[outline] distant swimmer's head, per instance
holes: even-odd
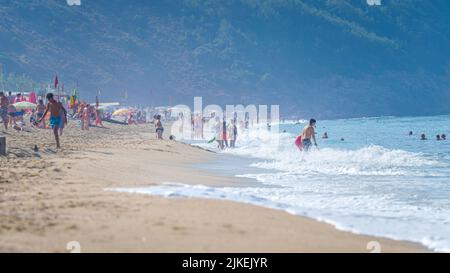
[[[54,96],[53,93],[48,93],[46,97],[48,99],[46,100],[53,101],[54,100]]]
[[[421,135],[421,140],[427,140],[426,135],[424,134]]]
[[[437,141],[440,141],[441,140],[441,136],[439,135],[437,135],[436,138]]]
[[[310,119],[309,125],[311,126],[315,126],[317,122],[315,119]]]
[[[409,136],[412,136],[413,134],[413,132],[411,130],[409,133]]]
[[[444,134],[442,134],[441,137],[442,140],[446,140],[446,135]]]

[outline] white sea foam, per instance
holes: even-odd
[[[297,150],[293,144],[295,138],[292,134],[282,133],[277,136],[279,139],[279,145],[270,145],[274,136],[270,133],[262,134],[260,133],[256,138],[246,137],[239,142],[239,148],[225,151],[225,153],[242,156],[257,158],[262,160],[254,163],[252,166],[264,169],[269,169],[292,173],[317,175],[315,174],[336,175],[373,175],[377,176],[402,175],[431,176],[439,176],[443,174],[430,172],[430,169],[424,167],[442,166],[442,163],[426,157],[420,153],[409,152],[397,149],[389,149],[374,145],[369,145],[360,149],[348,150],[332,148],[316,149],[309,153],[302,153]]]
[[[282,210],[291,214],[309,217],[331,224],[339,229],[356,233],[363,233],[395,239],[408,240],[420,243],[439,251],[450,251],[450,225],[447,213],[443,211],[434,211],[427,208],[421,208],[417,206],[396,203],[393,195],[385,194],[366,196],[336,196],[330,195],[329,201],[319,197],[319,193],[324,190],[318,188],[316,192],[306,189],[302,190],[289,188],[250,187],[246,188],[215,188],[199,185],[194,186],[174,183],[167,183],[160,186],[141,188],[107,189],[114,191],[129,193],[147,194],[172,198],[201,198],[227,200],[234,201]]]
[[[255,132],[239,132],[238,141],[238,148],[227,150],[222,153],[234,156],[228,161],[235,163],[220,162],[222,170],[230,163],[230,170],[234,170],[233,165],[245,156],[248,168],[241,168],[237,176],[255,179],[260,182],[262,186],[243,188],[211,188],[203,186],[169,185],[139,189],[123,189],[119,191],[160,195],[169,197],[225,199],[283,210],[290,213],[309,217],[335,225],[339,229],[360,233],[418,242],[438,251],[450,251],[450,147],[448,142],[420,141],[415,137],[409,137],[405,134],[412,128],[420,128],[427,132],[439,127],[443,132],[450,131],[450,117],[422,118],[397,118],[391,117],[343,120],[323,122],[323,131],[327,130],[336,139],[322,140],[320,150],[314,149],[309,153],[300,153],[293,144],[296,132],[302,129],[298,124],[282,125],[286,132],[277,134],[262,130]],[[339,136],[345,136],[351,140],[343,142],[339,141]],[[215,144],[199,144],[213,150]],[[356,137],[353,132],[360,132]]]

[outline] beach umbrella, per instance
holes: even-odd
[[[36,108],[37,105],[33,103],[24,101],[20,102],[18,102],[14,104],[13,104],[16,109],[19,110],[23,110],[32,109]]]
[[[75,105],[75,98],[72,94],[72,96],[70,96],[70,105],[69,103],[70,107],[71,108],[73,109]]]
[[[116,111],[113,114],[113,116],[125,116],[129,114],[130,112],[130,110],[128,109],[120,109]]]
[[[72,95],[74,99],[74,101],[77,101],[78,99],[78,93],[77,89],[73,89]]]

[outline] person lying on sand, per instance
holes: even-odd
[[[62,122],[64,122],[64,121],[61,117],[61,109],[64,113],[64,115],[67,115],[67,112],[61,103],[54,100],[54,95],[50,92],[47,96],[48,103],[45,111],[43,115],[44,118],[47,114],[49,112],[51,113],[50,120],[50,126],[52,127],[57,146],[58,150],[60,148],[60,144],[58,132]],[[38,119],[38,123],[42,122],[43,118]]]

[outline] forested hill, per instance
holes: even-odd
[[[127,89],[129,103],[144,104],[193,103],[193,96],[203,96],[206,103],[226,104],[280,104],[282,115],[328,118],[387,115],[416,115],[450,113],[450,0],[381,0],[381,6],[369,6],[366,0],[151,0],[82,0],[80,6],[69,6],[65,0],[0,0],[0,60],[6,73],[24,74],[37,81],[49,83],[56,72],[68,88],[79,82],[81,93],[92,98],[98,89],[102,90],[102,99],[123,100],[123,93]]]

